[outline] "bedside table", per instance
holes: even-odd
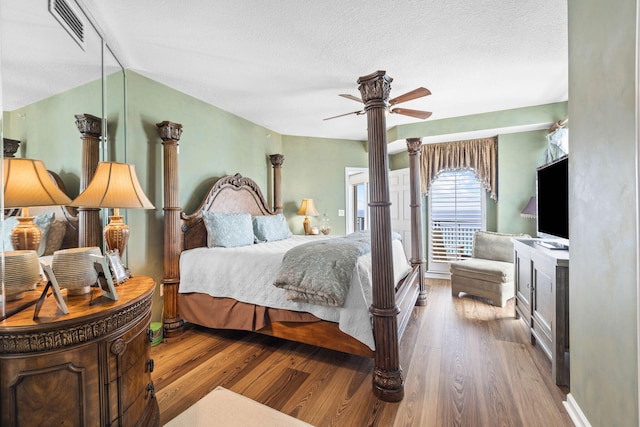
[[[37,320],[33,320],[33,307],[28,308],[0,322],[0,426],[59,424],[70,426],[139,425],[159,425],[159,410],[151,377],[153,361],[150,357],[149,331],[152,299],[155,283],[151,277],[135,276],[116,288],[119,298],[117,302],[101,296],[99,289],[91,287],[91,294],[66,297],[69,314],[61,315],[52,296],[47,297]]]

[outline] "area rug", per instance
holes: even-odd
[[[311,425],[236,393],[222,387],[219,386],[164,426],[171,427],[207,427],[212,426],[273,427],[312,427]]]

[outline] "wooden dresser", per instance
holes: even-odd
[[[569,353],[569,250],[553,250],[547,249],[537,244],[541,239],[514,239],[515,278],[516,298],[515,303],[516,315],[522,318],[529,328],[532,344],[538,344],[552,362],[552,378],[557,385],[570,386]]]
[[[159,425],[159,411],[151,378],[154,363],[150,356],[149,331],[152,299],[155,283],[151,277],[135,276],[116,288],[120,300],[114,301],[101,296],[99,290],[92,288],[93,301],[90,306],[91,294],[66,297],[69,314],[63,315],[59,313],[53,296],[49,296],[42,307],[38,321],[33,320],[34,306],[30,307],[0,322],[0,426],[41,426],[54,425],[77,426],[110,426]]]

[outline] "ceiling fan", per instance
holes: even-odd
[[[389,100],[387,109],[389,113],[399,114],[413,117],[421,119],[426,119],[432,115],[432,112],[402,108],[390,108],[395,105],[418,98],[430,95],[432,93],[424,87],[420,87],[404,94]],[[358,115],[365,114],[366,110],[360,110],[326,118],[322,120],[329,120],[353,114]],[[349,94],[339,94],[339,96],[356,101],[357,102],[363,103],[362,99]]]

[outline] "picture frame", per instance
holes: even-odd
[[[118,296],[113,281],[112,275],[108,265],[107,257],[105,256],[90,254],[89,256],[93,263],[94,268],[97,274],[97,283],[102,295],[117,302]]]
[[[58,283],[51,266],[46,264],[40,263],[47,283],[44,288],[40,297],[36,303],[33,319],[36,320],[38,317],[43,304],[48,295],[49,290],[50,288],[59,311],[67,315],[69,311],[63,297]]]
[[[123,283],[131,277],[129,270],[123,265],[118,249],[114,249],[107,252],[105,256],[106,256],[110,270],[112,274],[112,278],[116,285]]]

